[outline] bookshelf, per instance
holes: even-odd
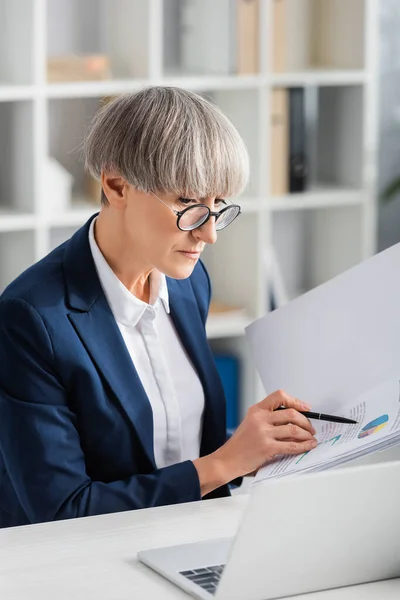
[[[220,235],[216,246],[206,249],[204,258],[212,279],[215,299],[244,308],[228,318],[213,317],[208,326],[209,339],[215,351],[235,353],[241,360],[241,414],[264,394],[249,357],[244,334],[244,325],[268,311],[271,275],[267,253],[273,245],[288,298],[293,298],[346,269],[375,252],[375,197],[377,162],[377,0],[227,0],[201,0],[209,18],[196,16],[193,0],[7,0],[0,0],[5,26],[0,55],[0,130],[2,141],[0,168],[0,291],[25,268],[65,240],[97,210],[97,205],[87,197],[85,179],[77,151],[85,128],[104,97],[135,91],[148,84],[175,85],[205,94],[226,112],[243,136],[251,156],[252,172],[249,184],[240,200],[244,214]],[[314,110],[310,124],[311,180],[309,190],[297,194],[271,195],[271,99],[274,88],[304,88]],[[47,60],[71,54],[107,55],[111,77],[104,80],[47,81]],[[47,156],[55,157],[74,177],[72,205],[66,209],[54,211],[46,173]],[[231,18],[222,19],[224,12],[239,4],[241,10],[252,10],[249,5],[257,3],[257,29],[251,29],[251,14],[242,12],[242,30]],[[291,20],[276,22],[276,3],[284,1]],[[209,22],[217,4],[219,33],[218,37]],[[281,64],[276,71],[277,35],[281,36]],[[189,38],[197,40],[194,56],[188,56]],[[315,18],[325,25],[316,37]]]

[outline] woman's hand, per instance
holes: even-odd
[[[277,455],[295,455],[303,453],[316,447],[315,430],[308,419],[298,411],[308,411],[311,407],[279,390],[275,392],[250,408],[241,424],[229,440],[213,454],[193,461],[198,471],[202,495],[236,478],[253,472],[272,459]],[[283,404],[288,410],[275,410]]]

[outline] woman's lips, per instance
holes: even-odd
[[[182,254],[188,258],[195,260],[197,260],[200,256],[201,252],[199,251],[187,251],[181,250],[183,251],[178,251]]]

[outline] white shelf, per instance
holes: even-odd
[[[365,84],[368,76],[367,72],[363,70],[348,70],[333,69],[329,70],[312,70],[286,73],[284,72],[274,74],[268,77],[268,83],[275,87],[282,86],[286,87],[299,86],[303,87],[312,86],[337,86],[360,85]]]
[[[342,188],[319,187],[303,193],[296,193],[283,196],[273,197],[264,202],[264,206],[271,211],[280,211],[308,209],[331,208],[336,207],[362,205],[365,201],[365,194],[363,190],[358,190]]]
[[[92,81],[56,83],[43,85],[43,93],[49,98],[83,98],[109,96],[134,92],[149,84],[147,80],[132,79],[130,80],[124,80]]]
[[[243,214],[254,214],[265,210],[273,212],[297,210],[318,209],[362,205],[365,201],[365,194],[363,190],[358,190],[351,188],[328,186],[320,186],[301,193],[294,193],[281,196],[270,196],[263,198],[253,197],[241,197],[233,200],[233,202],[238,203],[241,207]]]
[[[134,92],[148,85],[164,85],[181,87],[197,91],[257,89],[266,85],[276,86],[329,86],[360,85],[365,83],[367,75],[364,71],[310,71],[295,73],[282,73],[267,77],[260,75],[239,76],[235,75],[219,76],[196,76],[178,75],[166,77],[159,80],[139,79],[126,79],[118,80],[51,83],[41,86],[0,84],[0,101],[15,101],[34,98],[38,96],[52,98],[71,98],[100,97]]]
[[[163,85],[176,86],[182,87],[197,91],[218,90],[229,90],[256,89],[266,85],[266,78],[261,75],[250,75],[202,76],[187,76],[183,75],[178,77],[167,77],[163,79]]]
[[[234,76],[236,75],[222,77],[216,76],[186,76],[182,75],[155,80],[142,79],[98,81],[94,82],[74,82],[49,84],[44,87],[44,92],[47,97],[52,98],[75,98],[108,96],[113,95],[134,92],[148,85],[163,85],[180,87],[198,91],[217,90],[226,90],[257,89],[265,84],[265,78],[259,75],[253,76]]]
[[[256,213],[262,210],[264,206],[263,199],[256,197],[248,197],[243,196],[236,198],[232,199],[232,203],[237,203],[241,208],[241,212],[244,214],[249,214]]]
[[[361,85],[366,82],[367,74],[363,71],[349,71],[333,70],[331,71],[308,71],[304,72],[275,74],[269,77],[260,75],[195,76],[181,75],[168,76],[159,80],[139,79],[120,79],[101,81],[89,81],[57,83],[49,83],[41,86],[27,85],[10,85],[0,82],[0,102],[33,99],[37,97],[60,98],[79,98],[108,96],[134,92],[148,85],[161,85],[176,86],[198,91],[256,89],[270,85],[274,87],[281,86],[328,86]]]
[[[0,102],[14,101],[27,100],[31,100],[35,97],[36,93],[36,88],[31,85],[11,85],[0,83]]]
[[[254,320],[249,316],[223,316],[219,317],[213,315],[208,318],[206,325],[207,338],[212,339],[218,339],[244,336],[244,329]]]
[[[0,209],[0,232],[11,231],[20,231],[34,229],[37,223],[37,217],[32,214],[23,214],[8,210],[4,209]]]
[[[70,209],[64,212],[54,214],[48,213],[43,216],[42,220],[44,224],[50,227],[78,227],[82,225],[95,213],[99,211],[101,205],[82,199],[74,200]]]

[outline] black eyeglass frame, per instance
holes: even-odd
[[[221,231],[233,222],[241,213],[241,206],[234,204],[230,204],[226,206],[219,211],[213,211],[206,205],[202,204],[198,204],[194,206],[190,206],[186,208],[182,211],[177,211],[174,209],[172,209],[177,216],[177,227],[182,231],[192,231],[204,225],[211,217],[215,217],[216,227],[216,231]],[[208,210],[208,214],[205,218],[200,224],[195,227],[191,229],[185,229],[180,226],[180,221],[184,214],[195,208],[204,208]],[[222,214],[232,208],[238,209],[235,217],[224,227],[218,230],[217,223],[218,219],[220,218]]]
[[[184,231],[192,231],[202,226],[213,216],[215,217],[216,223],[223,213],[229,209],[234,208],[238,209],[237,213],[233,219],[224,227],[219,230],[216,224],[216,230],[220,231],[225,228],[233,222],[241,213],[241,207],[236,204],[229,204],[223,208],[219,211],[212,211],[207,205],[203,204],[197,204],[194,206],[189,206],[180,212],[176,210],[155,194],[151,191],[152,194],[174,213],[177,217],[177,226],[179,230]],[[180,227],[180,221],[183,215],[189,211],[199,207],[205,208],[208,212],[208,214],[204,220],[198,225],[190,229]]]

